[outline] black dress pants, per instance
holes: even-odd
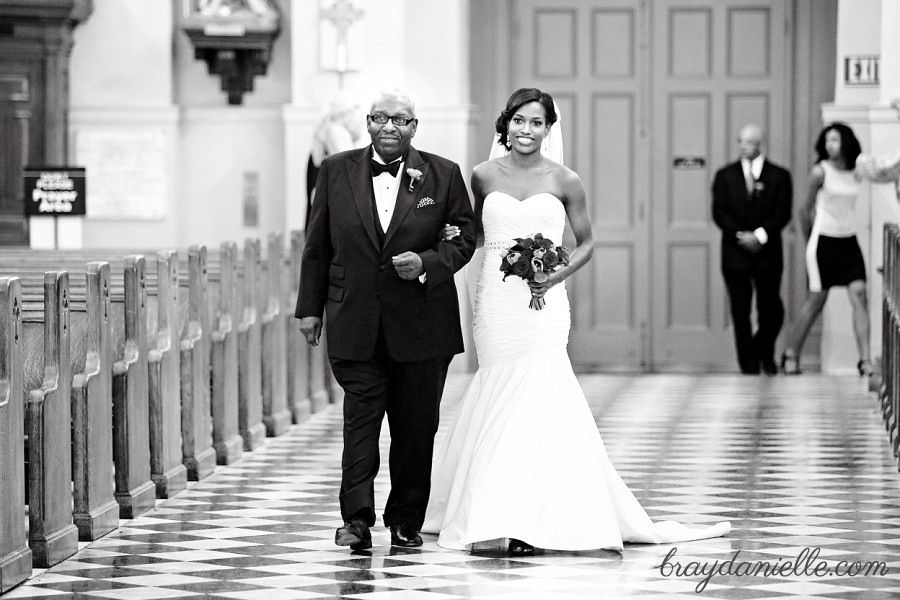
[[[775,344],[784,320],[784,309],[780,295],[780,287],[783,268],[781,264],[773,264],[769,261],[753,261],[741,269],[722,269],[729,297],[739,366],[743,373],[752,374],[760,372],[760,361],[774,361]],[[753,334],[750,320],[754,289],[756,293],[758,330]]]
[[[439,425],[439,406],[451,357],[413,362],[399,362],[390,358],[383,333],[380,331],[373,356],[369,360],[359,361],[332,358],[330,362],[335,378],[344,390],[344,406],[342,476],[340,503],[343,520],[360,517],[372,527],[375,523],[374,481],[380,466],[379,439],[383,417],[387,414],[391,439],[389,461],[391,488],[383,516],[386,527],[406,520],[418,531],[422,525],[429,497],[434,440]]]

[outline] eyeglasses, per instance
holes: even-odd
[[[398,115],[390,116],[380,113],[367,116],[375,123],[383,125],[390,121],[396,126],[405,126],[417,119],[413,118],[408,118]]]

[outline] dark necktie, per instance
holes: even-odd
[[[751,167],[745,175],[745,183],[747,191],[748,197],[751,198],[753,197],[756,180],[753,174]]]
[[[370,158],[370,169],[373,177],[376,177],[385,172],[390,173],[392,177],[396,177],[400,166],[401,161],[396,161],[389,164],[384,164]]]

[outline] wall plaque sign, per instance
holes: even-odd
[[[80,216],[86,214],[86,192],[85,167],[35,167],[31,166],[24,169],[25,200],[26,216]]]
[[[163,129],[96,128],[77,131],[75,141],[75,157],[91,172],[92,188],[89,210],[90,218],[111,219],[160,219],[165,217],[167,202],[166,138]]]
[[[677,169],[703,169],[706,165],[705,157],[675,157],[673,160],[673,167]]]

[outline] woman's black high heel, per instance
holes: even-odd
[[[873,374],[873,370],[871,362],[868,360],[861,360],[857,363],[857,367],[860,377],[871,377]]]
[[[508,549],[508,554],[511,556],[528,556],[533,555],[535,550],[533,546],[523,541],[514,538],[510,538]]]
[[[786,375],[797,375],[801,374],[799,359],[799,357],[795,355],[789,355],[784,351],[781,356],[781,365],[780,363],[781,371]]]

